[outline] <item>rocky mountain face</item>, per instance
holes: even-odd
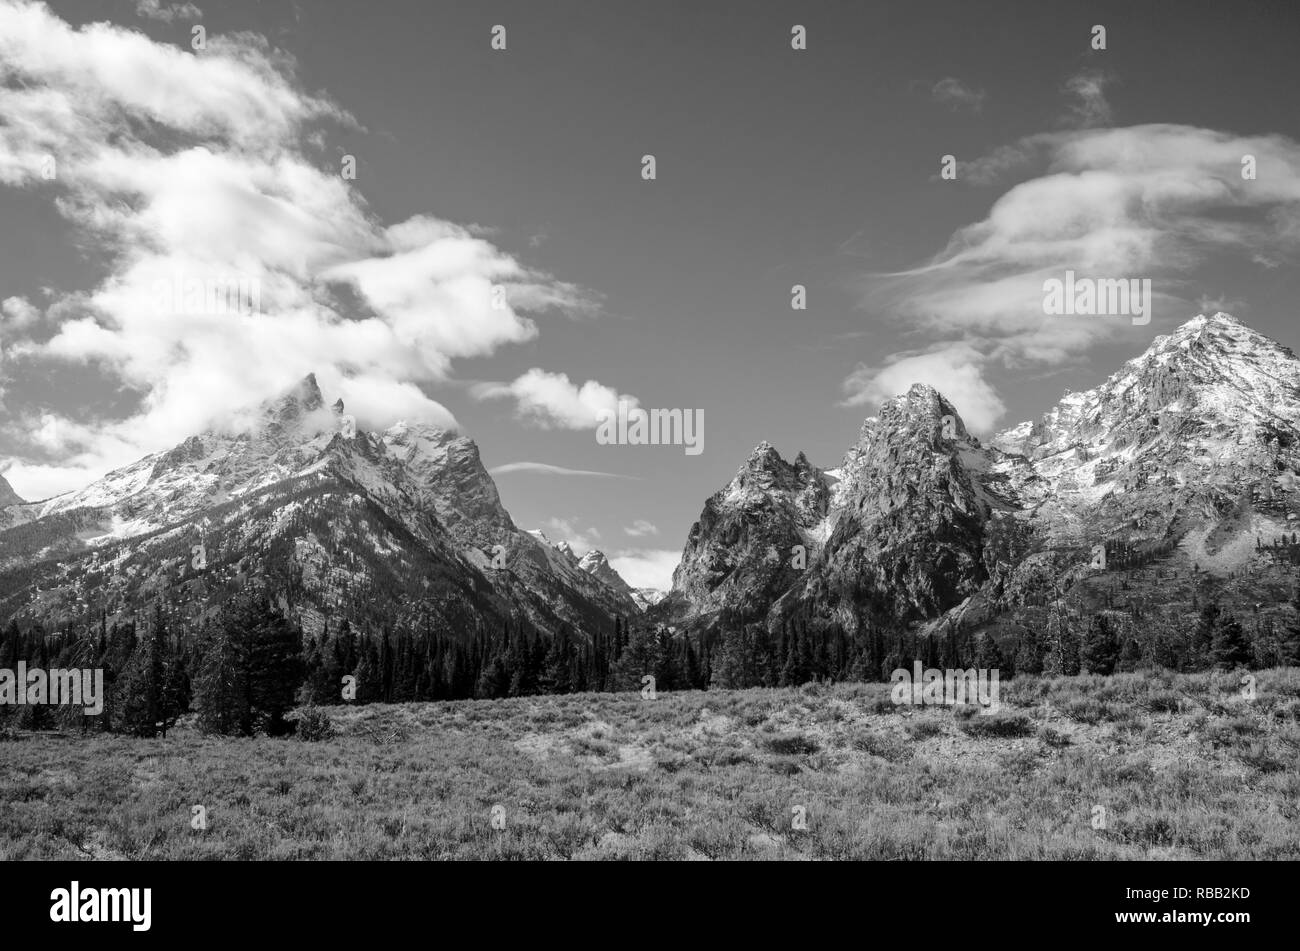
[[[24,504],[23,501],[12,488],[10,484],[5,480],[3,476],[0,476],[0,509],[4,509],[12,506]]]
[[[1169,598],[1174,578],[1201,573],[1232,580],[1242,601],[1290,591],[1268,573],[1279,559],[1265,548],[1295,526],[1300,512],[1300,363],[1292,353],[1226,314],[1198,317],[1163,337],[1096,389],[1067,395],[1041,418],[1000,432],[985,445],[967,433],[957,408],[930,386],[916,385],[868,419],[838,468],[823,472],[800,458],[789,464],[763,442],[729,485],[710,498],[688,538],[672,591],[651,615],[670,623],[707,627],[728,607],[773,626],[795,613],[853,630],[867,623],[932,630],[1008,623],[1065,591],[1093,606],[1121,598],[1118,573],[1151,566]]]
[[[599,580],[613,590],[624,593],[634,601],[643,612],[663,599],[665,592],[650,588],[632,588],[612,566],[604,553],[598,550],[591,550],[578,561],[579,567]]]
[[[765,441],[757,447],[729,484],[710,497],[690,534],[670,592],[656,607],[655,616],[664,617],[715,613],[726,608],[748,615],[765,608],[800,579],[803,569],[791,566],[796,546],[817,550],[829,531],[828,515],[831,491],[825,476],[800,454],[793,463],[787,462]]]
[[[312,375],[289,392],[263,406],[236,431],[204,433],[110,474],[82,490],[40,503],[11,505],[1,511],[14,514],[8,526],[0,522],[0,617],[22,613],[60,623],[92,610],[129,611],[159,597],[188,602],[199,612],[248,580],[271,580],[309,632],[331,619],[455,630],[522,617],[551,634],[564,625],[579,633],[610,627],[614,616],[640,613],[631,596],[610,588],[552,548],[514,526],[471,439],[430,426],[400,424],[378,434],[346,425],[341,401],[328,409]]]
[[[593,549],[579,559],[578,564],[581,569],[604,583],[608,586],[632,596],[633,590],[611,565],[603,552]]]
[[[23,511],[26,503],[17,494],[4,477],[0,475],[0,531],[26,520]]]

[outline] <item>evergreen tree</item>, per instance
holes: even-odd
[[[221,735],[251,734],[251,717],[247,716],[247,687],[245,671],[240,661],[238,650],[226,625],[215,623],[205,627],[196,648],[197,666],[194,688],[194,704],[200,731]]]
[[[1212,660],[1212,647],[1222,622],[1220,606],[1214,600],[1206,604],[1201,610],[1199,619],[1191,634],[1189,646],[1189,655],[1186,665],[1190,670],[1202,670],[1208,668]]]
[[[1279,636],[1278,653],[1278,664],[1285,666],[1300,666],[1300,589],[1298,589],[1292,604],[1298,614],[1295,620],[1282,628]]]
[[[1229,614],[1222,621],[1217,628],[1212,646],[1215,663],[1220,667],[1229,669],[1249,664],[1252,655],[1250,645],[1240,623]]]
[[[1108,618],[1102,614],[1096,614],[1091,618],[1083,646],[1081,659],[1083,668],[1087,673],[1109,675],[1113,673],[1118,662],[1120,654],[1120,646],[1115,631]]]
[[[260,730],[276,736],[291,731],[284,715],[292,708],[296,689],[302,677],[301,634],[261,593],[249,593],[232,600],[205,633],[198,650],[198,668],[194,700],[201,730],[226,735],[251,735]]]
[[[975,641],[975,667],[987,670],[1000,670],[1003,665],[1002,655],[994,638],[988,632],[980,632]]]
[[[1132,672],[1138,669],[1141,664],[1143,656],[1141,646],[1136,638],[1130,636],[1124,639],[1123,645],[1117,665],[1117,669],[1124,672]]]
[[[1033,631],[1027,630],[1021,636],[1015,658],[1015,668],[1017,673],[1032,674],[1043,674],[1043,652],[1037,635]]]
[[[160,732],[163,736],[188,708],[188,682],[182,658],[169,647],[166,621],[160,601],[155,606],[148,636],[137,648],[117,684],[115,691],[119,699],[119,728],[138,736],[152,737]]]
[[[249,673],[248,678],[249,702],[254,712],[255,728],[273,736],[280,736],[291,732],[292,726],[284,717],[294,706],[295,693],[303,675],[301,632],[282,612],[268,604],[260,613],[260,622],[254,629],[247,645]]]

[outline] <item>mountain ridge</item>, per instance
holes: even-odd
[[[385,609],[357,606],[358,620],[388,611],[414,625],[477,613],[498,620],[518,615],[551,635],[565,627],[589,635],[640,609],[630,595],[611,589],[514,526],[472,439],[428,424],[398,423],[379,434],[360,430],[343,417],[341,401],[329,409],[311,373],[281,395],[265,402],[231,430],[206,431],[105,475],[84,488],[33,506],[6,509],[23,513],[0,534],[0,581],[19,587],[6,593],[0,584],[0,609],[74,613],[101,595],[122,611],[183,584],[185,559],[177,557],[200,539],[227,574],[218,586],[234,584],[231,576],[272,577],[301,591],[304,628],[316,630],[360,592],[383,587]],[[111,550],[115,559],[132,562],[136,578],[108,577],[101,564]],[[200,566],[192,574],[211,580],[214,572]],[[362,565],[358,577],[351,577],[346,565]],[[424,578],[408,562],[425,565]]]
[[[1300,509],[1294,494],[1300,462],[1300,363],[1292,352],[1225,313],[1197,316],[1149,345],[1097,388],[1066,394],[1037,421],[1027,421],[995,433],[986,445],[967,431],[957,408],[932,386],[917,383],[866,418],[838,468],[816,472],[828,495],[811,509],[822,531],[805,536],[806,554],[789,528],[807,514],[775,475],[793,469],[767,441],[760,442],[730,484],[710,497],[687,539],[671,592],[651,613],[658,621],[688,628],[716,626],[724,610],[763,620],[770,630],[810,616],[851,634],[884,626],[937,633],[973,625],[1019,623],[1047,591],[1072,591],[1081,606],[1115,602],[1115,577],[1090,567],[1099,545],[1129,566],[1159,561],[1171,570],[1225,577],[1266,567],[1276,559],[1258,549],[1295,525]],[[756,464],[770,479],[745,478]]]

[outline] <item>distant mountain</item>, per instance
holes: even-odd
[[[660,603],[666,597],[667,592],[660,589],[648,587],[633,588],[633,598],[643,611],[647,611],[652,607]]]
[[[580,569],[599,582],[620,598],[630,599],[636,606],[639,614],[663,599],[664,592],[651,588],[632,588],[614,569],[603,552],[595,549],[588,551],[580,560],[566,541],[551,542],[541,530],[530,530],[528,534],[559,552]]]
[[[6,508],[12,505],[22,505],[24,503],[4,477],[0,475],[0,509]]]
[[[639,613],[633,598],[610,590],[560,553],[513,525],[471,439],[427,425],[399,424],[379,434],[343,426],[343,402],[328,408],[311,374],[288,392],[256,409],[238,430],[205,432],[106,476],[78,492],[4,511],[21,513],[7,529],[0,525],[0,618],[19,613],[63,624],[105,608],[111,613],[132,611],[158,596],[181,601],[200,614],[249,580],[270,582],[310,632],[332,619],[453,631],[524,617],[545,633],[562,627],[588,634],[611,627],[613,616]]]
[[[1045,603],[1067,596],[1076,611],[1193,611],[1196,584],[1212,577],[1243,610],[1288,599],[1293,581],[1290,549],[1270,547],[1300,528],[1300,363],[1290,351],[1223,313],[1193,319],[1153,344],[1097,389],[1067,395],[1040,420],[1011,427],[983,445],[967,432],[957,408],[930,386],[916,385],[867,419],[840,466],[823,472],[800,457],[788,464],[766,443],[760,444],[730,484],[710,498],[687,540],[672,590],[650,616],[674,624],[711,627],[724,610],[774,627],[795,616],[852,633],[865,627],[930,631],[992,629],[1039,621]]]
[[[663,599],[665,592],[652,588],[633,588],[618,573],[609,562],[605,554],[598,550],[591,550],[579,562],[579,567],[601,581],[609,587],[630,597],[643,612]]]

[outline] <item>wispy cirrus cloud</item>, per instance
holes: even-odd
[[[973,89],[957,78],[947,77],[935,83],[930,90],[931,98],[936,102],[946,105],[955,110],[965,108],[977,113],[981,111],[987,95],[985,91]]]
[[[144,18],[170,23],[176,20],[194,20],[202,17],[203,11],[194,4],[189,2],[165,4],[158,0],[137,0],[135,10],[138,15]]]
[[[532,461],[521,461],[498,465],[488,470],[490,475],[495,476],[522,472],[547,475],[585,477],[636,480],[640,477],[600,471],[576,469]]]
[[[1043,282],[1072,270],[1081,275],[1106,278],[1151,278],[1157,316],[1191,317],[1200,292],[1195,286],[1197,268],[1209,259],[1232,259],[1263,267],[1300,258],[1300,143],[1277,134],[1245,135],[1184,125],[1154,124],[1115,128],[1096,127],[1112,116],[1103,94],[1108,80],[1096,74],[1081,74],[1066,85],[1073,100],[1067,124],[1083,126],[1029,136],[959,165],[959,181],[1006,187],[983,219],[958,229],[934,258],[905,271],[865,275],[861,281],[860,306],[899,323],[924,343],[880,366],[859,365],[843,383],[848,404],[870,403],[906,389],[912,381],[930,382],[951,397],[976,431],[1000,414],[1002,403],[987,378],[989,367],[1056,367],[1132,328],[1125,322],[1105,319],[1048,317],[1043,313]],[[1242,175],[1246,156],[1256,164],[1257,176]]]
[[[1070,98],[1068,114],[1062,119],[1063,123],[1082,128],[1089,128],[1108,125],[1112,123],[1112,109],[1105,95],[1105,87],[1114,81],[1112,76],[1099,70],[1086,70],[1070,77],[1065,83],[1064,91]]]

